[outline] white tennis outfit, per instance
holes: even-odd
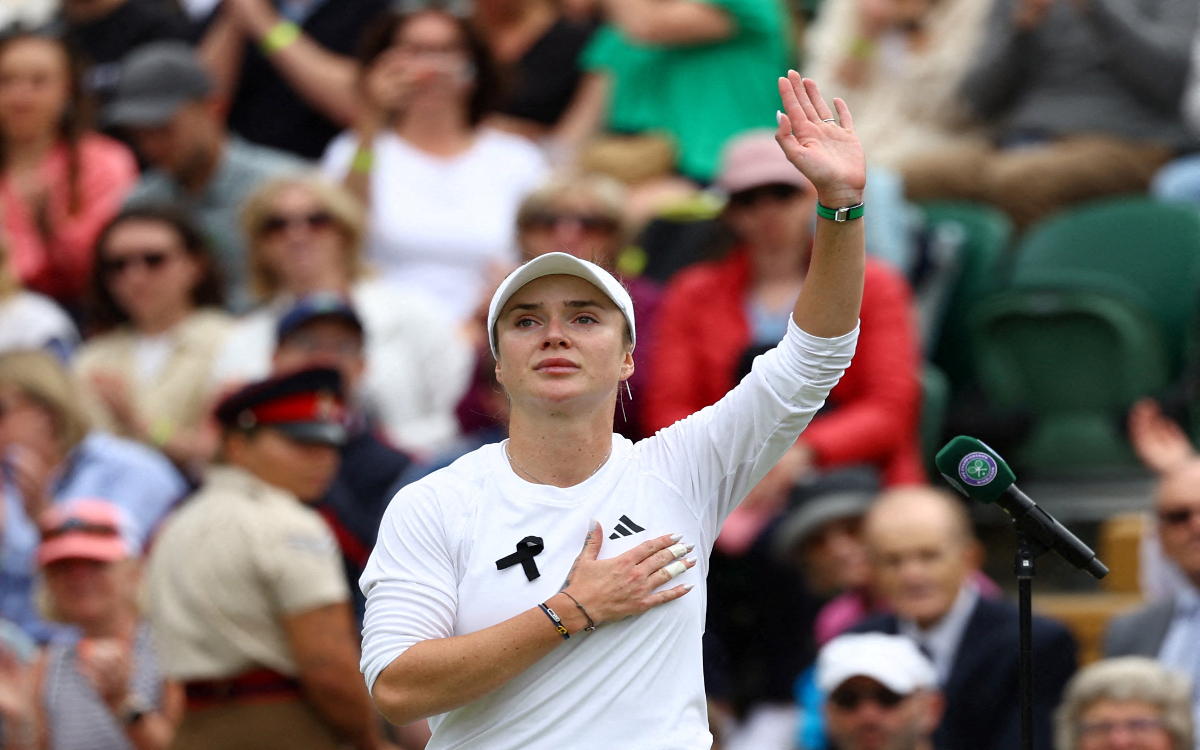
[[[757,359],[750,375],[717,403],[636,444],[614,434],[612,456],[595,475],[570,489],[528,483],[512,472],[501,443],[486,446],[399,492],[386,511],[377,544],[359,584],[367,597],[362,664],[369,688],[386,666],[419,641],[472,633],[516,616],[557,594],[581,548],[592,518],[600,522],[604,538],[599,558],[613,557],[662,534],[682,533],[684,543],[695,543],[699,564],[666,585],[696,584],[691,593],[635,617],[575,635],[502,688],[469,705],[429,719],[434,735],[427,749],[518,750],[696,750],[710,747],[702,665],[701,638],[705,620],[708,557],[723,520],[794,442],[852,360],[858,330],[832,340],[809,336],[792,321],[782,345]],[[499,570],[496,562],[516,552],[518,542],[531,535],[541,538],[545,549],[533,559],[539,576],[530,581],[521,563]]]

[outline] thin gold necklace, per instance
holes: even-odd
[[[508,443],[506,440],[504,448],[505,453],[509,461],[520,470],[539,484],[547,485],[550,484],[538,478],[522,466],[511,454],[508,447]],[[611,456],[612,450],[611,443],[609,450],[596,468],[583,480],[579,483],[586,481],[596,474],[605,464]]]

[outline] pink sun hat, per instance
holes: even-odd
[[[37,549],[36,560],[39,568],[64,559],[84,559],[105,562],[114,562],[136,556],[136,536],[126,515],[118,506],[106,500],[94,498],[81,498],[53,506],[42,514],[40,521],[42,541]]]
[[[812,189],[812,184],[788,159],[774,137],[774,130],[753,130],[731,138],[722,149],[718,174],[714,185],[726,194],[732,194],[769,184],[782,184],[791,185],[806,191]]]

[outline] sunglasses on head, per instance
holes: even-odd
[[[260,232],[264,235],[272,235],[280,233],[288,229],[293,225],[301,225],[310,230],[319,230],[331,227],[334,222],[333,216],[328,211],[316,211],[305,214],[293,215],[276,214],[266,217],[260,225]]]
[[[144,267],[149,271],[156,271],[162,268],[171,256],[170,252],[159,250],[151,250],[125,254],[118,257],[110,257],[102,260],[102,268],[107,275],[117,276],[122,274],[133,266],[140,265]]]
[[[119,536],[119,530],[110,524],[95,524],[84,521],[78,518],[70,518],[53,528],[42,531],[42,541],[48,541],[69,533],[80,533],[99,536]]]
[[[766,200],[774,202],[780,202],[792,199],[802,194],[804,190],[796,186],[782,183],[773,183],[733,193],[729,197],[729,205],[741,208],[752,207]]]
[[[893,708],[900,704],[906,697],[882,686],[872,688],[840,688],[829,695],[829,700],[838,708],[849,711],[856,710],[863,701],[869,700],[883,708]]]
[[[1167,526],[1180,526],[1185,525],[1191,522],[1193,516],[1200,512],[1200,509],[1179,508],[1179,509],[1162,510],[1158,512],[1158,516],[1161,523]]]
[[[531,230],[550,230],[565,222],[576,223],[586,232],[611,232],[617,230],[618,222],[613,218],[594,214],[545,212],[531,215],[525,218],[522,223],[525,228]]]

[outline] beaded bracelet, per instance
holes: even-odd
[[[541,609],[551,620],[555,628],[562,636],[565,641],[570,637],[567,629],[563,625],[559,616],[549,607],[546,604],[542,603],[538,605]]]

